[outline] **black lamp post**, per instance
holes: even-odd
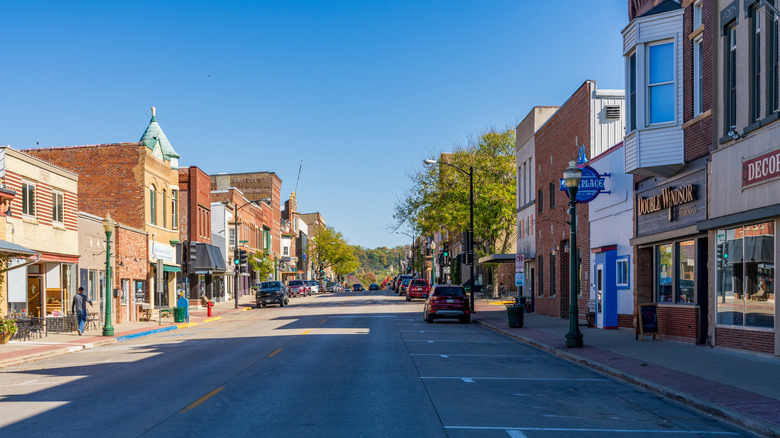
[[[469,176],[469,201],[470,213],[469,238],[467,254],[469,255],[470,275],[470,301],[471,313],[475,313],[474,306],[475,301],[474,266],[474,220],[473,209],[474,205],[473,190],[473,166],[469,166],[469,170],[468,172],[461,168],[445,162],[438,162],[437,160],[427,159],[423,161],[425,165],[429,165],[438,164],[452,167]]]
[[[238,223],[239,225],[238,214],[240,209],[251,204],[257,204],[262,201],[270,201],[270,198],[265,198],[261,200],[252,200],[240,206],[236,206],[234,214],[235,215],[234,222],[235,245],[234,250],[234,274],[235,279],[234,302],[234,307],[238,309],[238,302],[239,280],[240,268],[239,261],[240,245]]]
[[[396,234],[402,234],[412,238],[412,243],[410,247],[411,255],[411,264],[412,276],[414,273],[414,268],[415,270],[414,264],[414,260],[415,256],[414,251],[414,247],[416,239],[415,237],[407,233],[403,232],[396,231]]]
[[[578,260],[577,260],[576,231],[576,197],[581,179],[581,169],[577,168],[575,161],[571,160],[563,175],[564,179],[570,199],[570,206],[569,210],[570,218],[570,249],[569,253],[570,261],[570,274],[569,297],[570,302],[569,311],[569,330],[565,337],[565,345],[568,347],[583,347],[583,336],[578,327],[578,309],[577,298],[579,285],[577,271]]]

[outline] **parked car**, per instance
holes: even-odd
[[[408,287],[412,279],[410,278],[404,278],[400,283],[398,289],[398,294],[401,295],[405,295],[407,292]]]
[[[455,318],[459,319],[461,323],[467,324],[471,322],[470,303],[464,287],[452,285],[439,285],[434,286],[426,302],[423,313],[423,319],[428,323],[433,323],[435,319],[446,318]]]
[[[380,289],[378,284],[372,283],[369,286],[368,290],[370,291],[373,290],[378,290]]]
[[[357,283],[353,285],[352,290],[355,291],[363,291],[365,290],[361,283]]]
[[[309,287],[310,295],[313,294],[319,294],[320,292],[320,286],[318,282],[314,280],[310,280],[306,282]]]
[[[289,280],[287,285],[288,287],[290,297],[303,296],[308,296],[308,287],[306,283],[302,280]]]
[[[395,284],[394,291],[399,294],[400,294],[400,286],[404,279],[412,279],[413,277],[414,276],[408,274],[404,274],[398,276],[394,284]]]
[[[289,296],[288,287],[284,285],[281,281],[268,281],[266,282],[262,282],[256,292],[256,307],[264,307],[268,304],[279,304],[280,307],[283,307],[289,303]]]
[[[406,295],[406,301],[410,301],[414,298],[427,298],[430,292],[430,285],[427,279],[412,279],[409,284]]]

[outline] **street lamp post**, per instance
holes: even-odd
[[[414,246],[416,238],[414,236],[407,233],[403,232],[396,231],[396,234],[402,234],[412,238],[412,243],[410,247],[411,255],[411,264],[412,276],[414,273],[414,255],[415,257],[414,250]]]
[[[112,298],[111,293],[111,280],[110,251],[111,235],[115,224],[108,213],[102,224],[106,237],[106,280],[105,287],[106,291],[105,306],[105,320],[102,332],[102,336],[114,336],[114,329],[111,320],[111,302]]]
[[[239,247],[240,245],[238,225],[239,223],[238,216],[239,210],[251,204],[257,204],[263,201],[270,201],[270,198],[265,198],[261,200],[252,200],[240,206],[237,206],[235,210],[234,227],[235,240],[234,253],[234,282],[235,286],[234,293],[234,306],[237,310],[238,306],[239,276],[240,267],[238,262],[240,251]]]
[[[470,213],[469,234],[467,254],[469,255],[470,275],[470,302],[471,312],[475,314],[474,305],[475,301],[474,258],[474,215],[473,210],[474,206],[473,191],[473,166],[469,166],[468,172],[461,168],[445,162],[441,162],[431,159],[427,159],[423,161],[425,165],[431,165],[436,164],[450,166],[469,176],[469,203]]]
[[[583,347],[583,336],[578,327],[578,312],[577,295],[579,287],[577,269],[576,222],[576,206],[577,202],[576,197],[581,178],[581,169],[577,168],[575,161],[571,160],[563,175],[564,179],[570,199],[570,206],[569,210],[570,216],[570,249],[569,253],[570,261],[570,274],[569,297],[570,302],[569,311],[569,330],[565,337],[565,343],[567,347]]]

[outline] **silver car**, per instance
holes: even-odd
[[[320,291],[320,287],[318,282],[313,280],[306,281],[306,282],[308,286],[309,285],[311,290],[311,294],[318,294],[322,291]]]

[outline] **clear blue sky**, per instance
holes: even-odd
[[[318,211],[353,244],[374,247],[409,243],[409,238],[390,233],[393,206],[408,184],[407,172],[421,166],[421,159],[446,150],[489,128],[514,127],[534,105],[561,105],[585,79],[597,79],[599,88],[624,88],[620,30],[627,24],[627,0],[582,0],[368,1],[76,1],[6,2],[0,7],[0,88],[0,142],[19,149],[140,140],[155,105],[158,121],[181,158],[180,166],[197,165],[208,173],[275,171],[283,181],[283,200],[294,190],[300,159],[304,161],[298,189],[299,210],[306,212]]]

